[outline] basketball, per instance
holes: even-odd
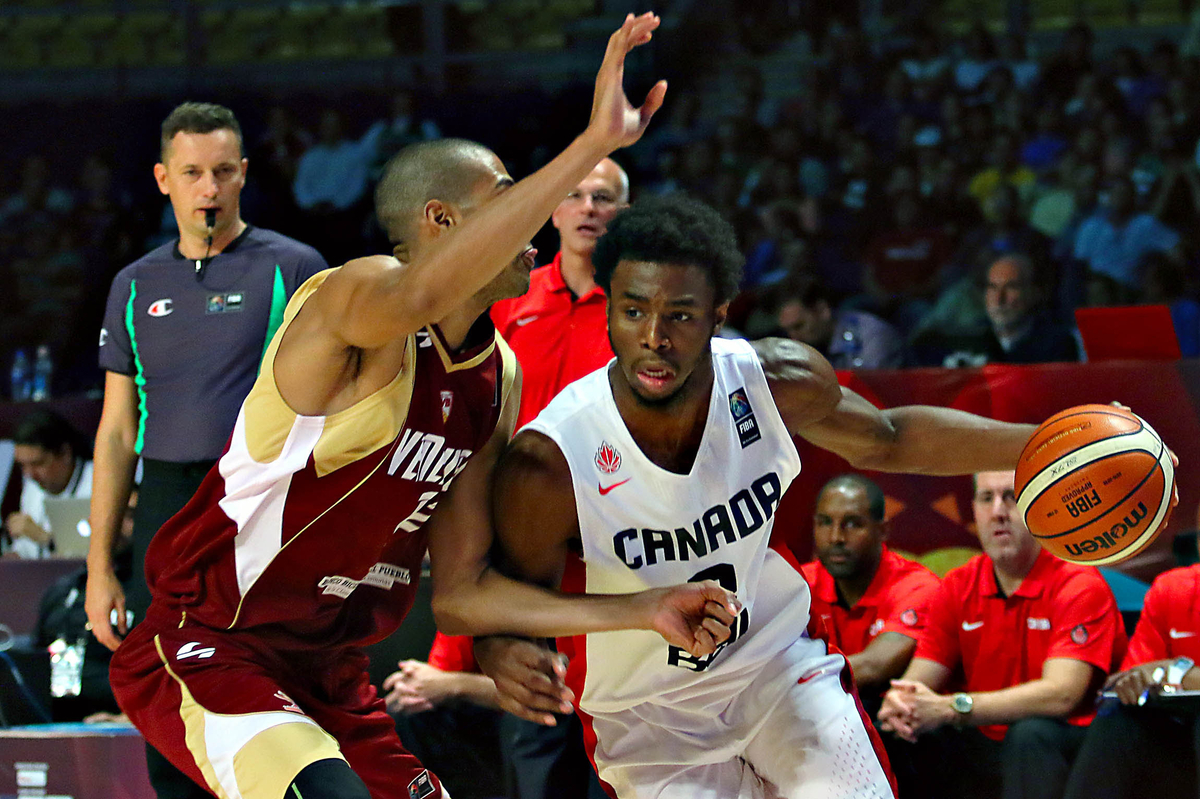
[[[1015,487],[1018,509],[1030,531],[1045,549],[1063,560],[1088,565],[1112,564],[1129,558],[1146,548],[1165,526],[1169,516],[1174,487],[1174,470],[1170,454],[1161,437],[1139,416],[1115,405],[1074,406],[1051,417],[1035,431],[1021,453],[1016,470]]]

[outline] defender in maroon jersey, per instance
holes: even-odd
[[[589,128],[547,167],[515,185],[494,153],[470,141],[450,140],[415,145],[390,161],[376,196],[377,214],[395,245],[395,257],[362,258],[313,277],[296,292],[266,353],[258,380],[244,403],[226,451],[189,504],[159,531],[146,558],[154,601],[145,621],[133,630],[114,656],[111,679],[120,704],[150,742],[186,773],[219,796],[252,799],[420,799],[443,796],[439,782],[403,749],[367,675],[360,647],[394,631],[411,605],[425,548],[431,555],[435,615],[444,631],[556,636],[635,627],[656,629],[673,644],[704,655],[725,637],[737,607],[716,584],[696,584],[618,597],[568,597],[504,578],[490,568],[490,474],[513,428],[520,394],[516,362],[485,316],[492,301],[525,291],[534,255],[527,242],[558,202],[611,150],[636,142],[664,96],[665,83],[653,88],[641,110],[630,107],[621,85],[624,56],[648,40],[660,20],[649,14],[627,20],[611,39],[599,73]]]

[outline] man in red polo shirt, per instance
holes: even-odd
[[[1134,796],[1195,797],[1198,791],[1197,766],[1200,755],[1200,715],[1193,710],[1174,710],[1167,695],[1177,690],[1200,691],[1200,670],[1194,666],[1200,659],[1200,564],[1163,572],[1145,595],[1143,608],[1120,672],[1110,677],[1105,687],[1116,692],[1121,704],[1095,718],[1077,758],[1067,788],[1066,799],[1115,799]],[[1141,706],[1143,696],[1150,700],[1148,706]],[[1164,693],[1161,704],[1153,696]]]
[[[558,206],[550,219],[560,235],[560,250],[552,262],[531,272],[529,291],[523,296],[493,304],[491,312],[495,326],[513,350],[523,369],[522,403],[517,421],[518,429],[534,417],[568,384],[607,364],[613,356],[607,335],[606,298],[593,279],[592,255],[598,238],[605,232],[607,224],[629,202],[628,176],[616,162],[606,157]]]
[[[930,603],[928,618],[911,665],[885,696],[879,718],[883,728],[916,743],[914,757],[926,796],[1033,798],[1062,796],[1072,762],[1094,714],[1094,692],[1104,676],[1119,663],[1127,642],[1112,592],[1095,568],[1065,563],[1041,549],[1017,513],[1013,472],[992,472],[975,475],[974,516],[983,553],[947,575]],[[955,673],[962,673],[961,685],[954,682]]]
[[[873,716],[891,679],[901,676],[911,660],[926,619],[928,602],[940,583],[935,573],[896,554],[886,547],[885,496],[877,484],[861,475],[848,474],[833,478],[819,491],[814,518],[814,542],[817,559],[802,566],[802,572],[812,591],[810,634],[824,637],[848,657],[863,704]]]

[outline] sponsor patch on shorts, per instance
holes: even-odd
[[[427,770],[423,770],[408,786],[408,794],[411,799],[424,799],[434,794],[436,790]]]

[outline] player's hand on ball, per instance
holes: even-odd
[[[633,48],[649,42],[655,29],[659,27],[661,20],[650,12],[638,16],[628,15],[620,28],[610,37],[604,58],[596,79],[592,111],[587,133],[602,143],[608,151],[631,145],[640,138],[654,113],[661,107],[667,88],[665,81],[659,81],[650,90],[640,108],[634,108],[627,98],[623,86],[625,57]]]
[[[474,640],[475,658],[482,672],[493,680],[496,686],[501,709],[518,717],[548,726],[556,726],[555,714],[571,712],[574,695],[565,685],[567,657],[529,640],[504,636],[493,636]]]
[[[735,596],[714,581],[694,582],[663,589],[652,589],[636,596],[648,604],[649,622],[645,626],[656,631],[669,643],[685,650],[695,657],[707,656],[729,638],[732,627],[742,606]]]

